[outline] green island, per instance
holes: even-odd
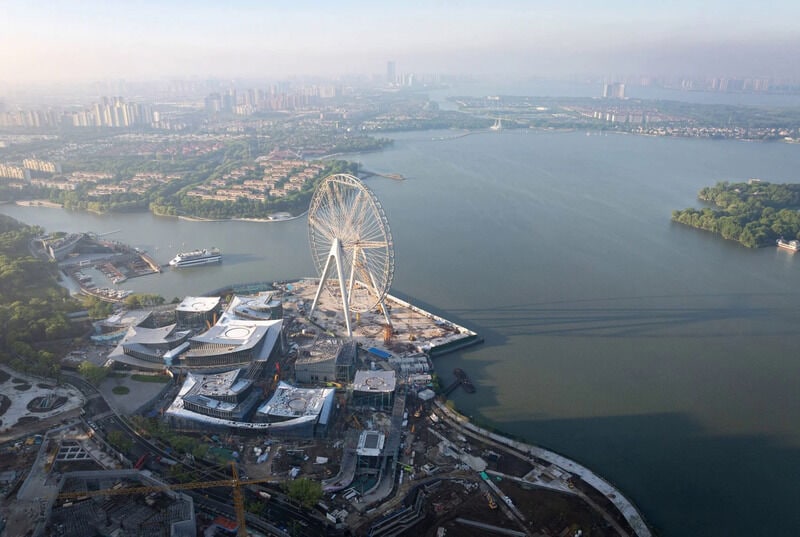
[[[700,190],[698,197],[701,201],[714,205],[700,209],[692,208],[672,211],[672,221],[721,235],[725,240],[734,240],[745,246],[752,248],[774,245],[777,239],[782,238],[789,240],[800,238],[800,213],[797,209],[800,205],[800,184],[775,184],[755,179],[737,183],[721,182],[712,187],[706,187]]]

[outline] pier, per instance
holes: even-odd
[[[139,251],[138,253],[141,260],[145,262],[152,270],[153,272],[158,273],[162,273],[162,267],[152,258],[144,251]]]
[[[385,173],[375,172],[367,170],[361,170],[359,177],[364,178],[375,176],[376,177],[381,177],[398,181],[406,180],[402,174],[396,173]]]
[[[456,380],[445,389],[443,393],[446,398],[447,396],[460,386],[462,386],[465,392],[471,394],[475,393],[476,390],[468,376],[462,369],[458,368],[454,369]]]

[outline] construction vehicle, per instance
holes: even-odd
[[[352,415],[351,415],[350,419],[353,423],[354,427],[360,430],[364,428],[363,427],[355,414],[354,414]]]
[[[238,526],[237,531],[237,537],[247,537],[246,522],[244,499],[241,487],[247,485],[267,482],[271,480],[267,478],[240,480],[236,463],[231,461],[232,479],[176,484],[166,484],[159,486],[118,487],[94,491],[86,491],[66,492],[58,494],[57,498],[66,500],[102,496],[140,494],[147,494],[164,490],[186,490],[219,487],[232,487],[233,499]]]

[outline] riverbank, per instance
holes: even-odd
[[[63,208],[63,205],[58,203],[52,202],[48,200],[19,200],[14,203],[19,206],[30,207],[36,207],[59,208]]]
[[[285,222],[302,218],[306,215],[308,211],[304,211],[298,215],[294,216],[289,213],[276,213],[267,218],[231,218],[231,222],[232,221],[264,223]]]
[[[307,213],[307,210],[297,215],[291,215],[291,213],[275,213],[266,218],[258,218],[236,217],[216,219],[206,218],[193,216],[177,215],[167,215],[156,213],[151,213],[156,216],[163,217],[169,217],[184,221],[195,222],[242,222],[263,223],[286,222],[304,217]]]

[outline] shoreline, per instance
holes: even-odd
[[[471,433],[475,436],[487,438],[530,457],[544,460],[568,473],[575,474],[612,502],[631,527],[637,537],[653,537],[653,532],[636,505],[611,483],[598,474],[574,460],[548,449],[529,442],[516,441],[500,432],[493,432],[473,424],[467,417],[438,400],[434,400],[435,404],[438,410],[457,427],[463,429],[467,434]]]
[[[64,208],[62,204],[55,203],[48,200],[18,200],[13,203],[18,206],[31,207],[63,208]]]
[[[149,210],[147,211],[142,211],[158,217],[174,218],[185,221],[194,222],[229,222],[234,221],[241,222],[264,223],[272,223],[290,221],[304,217],[308,212],[307,210],[297,215],[292,215],[283,211],[274,214],[281,215],[274,218],[258,218],[236,217],[224,218],[216,219],[182,215],[170,215],[160,214]],[[22,207],[65,209],[64,205],[46,200],[19,200],[11,202],[11,201],[1,203],[7,203]],[[87,209],[77,209],[77,211],[91,214],[102,215],[108,215],[114,213],[94,211]]]
[[[230,221],[246,222],[263,223],[270,223],[283,222],[295,220],[304,217],[308,212],[307,210],[297,215],[290,215],[289,213],[285,213],[289,216],[274,218],[245,218],[235,217],[230,219]]]

